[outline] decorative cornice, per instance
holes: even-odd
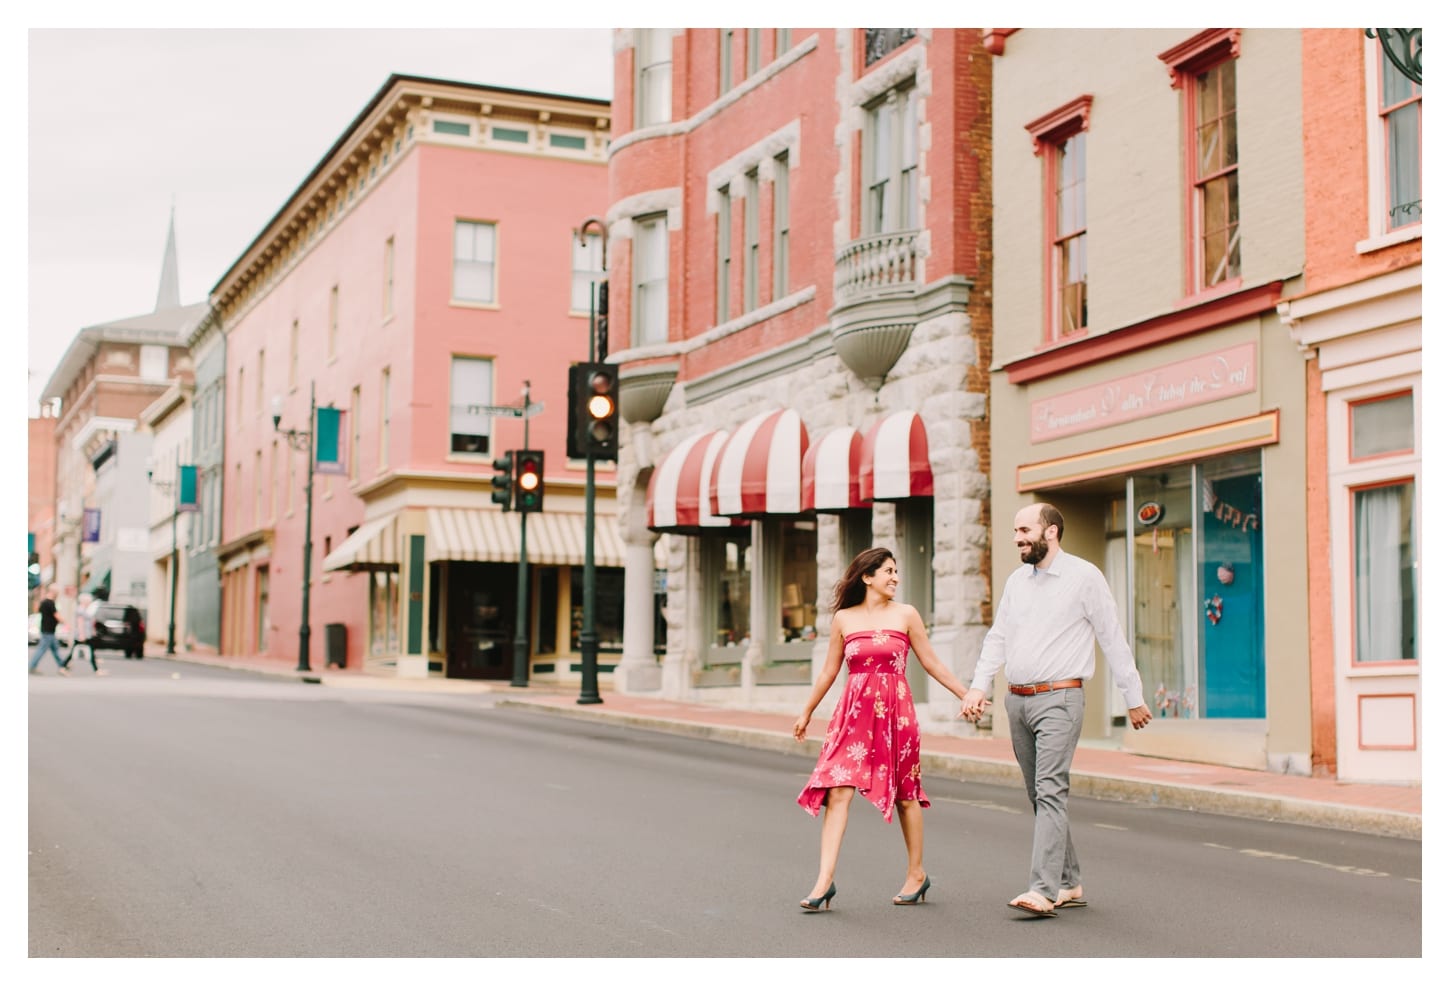
[[[1020,385],[1039,380],[1264,313],[1274,311],[1281,294],[1283,281],[1276,280],[1263,285],[1222,296],[1180,311],[1176,311],[1114,330],[1090,335],[1001,365],[996,369],[1005,370],[1010,383]]]
[[[992,55],[1004,55],[1006,38],[1020,30],[1019,28],[981,28],[983,46]]]
[[[1093,98],[1092,94],[1084,94],[1026,124],[1025,128],[1032,137],[1035,155],[1041,156],[1045,149],[1062,141],[1074,133],[1087,130]]]
[[[1159,54],[1158,58],[1168,66],[1172,88],[1180,88],[1188,77],[1219,61],[1239,57],[1242,28],[1221,28],[1204,30],[1185,41]]]

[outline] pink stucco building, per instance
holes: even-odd
[[[494,457],[527,444],[546,453],[544,511],[529,516],[528,638],[532,676],[567,676],[582,548],[584,464],[565,458],[566,367],[588,357],[590,291],[601,262],[597,243],[578,244],[579,227],[607,205],[609,102],[396,75],[389,79],[211,291],[226,340],[225,473],[221,542],[223,651],[291,662],[299,657],[308,459],[285,432],[309,430],[309,400],[341,410],[341,473],[315,475],[309,613],[311,667],[334,663],[413,676],[508,677],[513,669],[519,518],[490,502]],[[600,466],[595,558],[601,591],[597,618],[604,662],[619,638],[620,606],[609,601],[623,560],[613,509],[613,471]],[[527,418],[489,415],[485,409],[520,404],[526,384],[540,411]]]

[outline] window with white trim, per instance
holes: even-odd
[[[336,356],[339,332],[340,306],[339,285],[333,285],[330,290],[327,342],[327,353],[329,360]]]
[[[152,381],[162,381],[168,378],[168,347],[161,345],[153,345],[147,344],[140,347],[140,375],[143,380]]]
[[[718,189],[716,193],[717,207],[717,249],[716,318],[717,324],[727,322],[730,313],[729,294],[731,259],[731,199],[728,184]]]
[[[603,276],[602,237],[596,233],[587,233],[582,245],[577,230],[570,233],[572,265],[570,312],[589,312],[591,308],[592,291],[594,283]]]
[[[394,313],[394,270],[395,248],[394,238],[390,236],[385,240],[384,263],[384,274],[383,315],[384,319],[391,318]]]
[[[745,174],[743,249],[744,257],[743,311],[753,311],[759,304],[759,169],[752,169]]]
[[[1415,480],[1406,479],[1353,490],[1353,577],[1354,663],[1417,661],[1416,573]]]
[[[788,292],[789,278],[789,257],[790,201],[788,152],[783,152],[775,158],[773,218],[773,242],[772,255],[773,277],[773,299],[780,299]]]
[[[485,412],[486,407],[492,404],[492,387],[493,365],[490,359],[454,356],[451,362],[450,387],[450,452],[456,454],[486,456],[490,453],[491,419]]]
[[[391,416],[390,401],[390,390],[391,374],[390,367],[385,367],[381,370],[379,398],[379,438],[378,471],[382,471],[388,466],[390,451],[390,420]]]
[[[1374,66],[1368,73],[1374,113],[1371,119],[1371,233],[1379,235],[1419,224],[1421,220],[1422,86],[1402,74],[1389,59],[1378,40],[1368,39],[1367,44]]]
[[[669,122],[672,114],[671,84],[673,35],[670,29],[639,29],[636,40],[635,59],[636,128]]]
[[[632,277],[633,281],[632,328],[632,345],[639,346],[665,342],[668,337],[668,234],[665,214],[637,218],[633,234]]]
[[[732,88],[733,82],[732,76],[733,66],[733,47],[734,33],[733,29],[721,29],[719,33],[720,87],[719,91],[722,96]]]
[[[350,418],[350,431],[348,473],[350,481],[356,481],[360,468],[361,439],[362,435],[361,422],[362,403],[360,386],[354,386],[351,391]]]
[[[862,159],[864,201],[861,233],[866,236],[917,229],[918,221],[918,192],[917,97],[914,85],[908,84],[894,89],[867,107]]]
[[[488,304],[494,302],[496,269],[495,259],[496,241],[496,227],[494,223],[457,220],[455,224],[452,296],[454,300]]]

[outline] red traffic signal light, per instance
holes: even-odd
[[[514,507],[521,512],[537,512],[542,510],[544,495],[544,452],[540,450],[519,450],[514,453],[515,474],[514,479]]]
[[[512,510],[515,457],[515,452],[507,451],[491,462],[495,471],[491,481],[493,488],[491,499],[493,503],[499,504],[504,511]]]

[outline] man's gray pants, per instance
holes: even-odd
[[[1067,688],[1026,696],[1008,693],[1005,700],[1013,747],[1035,815],[1030,888],[1054,902],[1060,889],[1075,887],[1080,883],[1080,870],[1070,834],[1067,807],[1070,768],[1082,728],[1084,703],[1083,688]]]

